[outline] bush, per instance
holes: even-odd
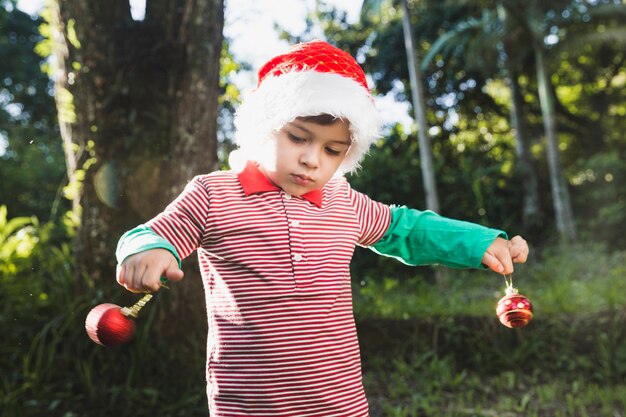
[[[0,408],[2,416],[99,416],[120,415],[205,416],[207,410],[204,381],[205,346],[194,339],[177,341],[183,346],[177,347],[155,337],[152,324],[161,312],[159,298],[168,296],[159,294],[147,309],[143,309],[133,342],[117,348],[105,348],[94,343],[88,338],[84,329],[84,321],[91,308],[105,301],[127,306],[133,297],[112,286],[98,286],[87,277],[74,277],[74,260],[67,230],[51,224],[39,225],[35,218],[4,221],[4,240],[11,242],[27,237],[25,241],[11,246],[19,249],[3,252],[0,299],[0,329],[4,340],[0,347]],[[182,350],[186,352],[185,356],[177,354]]]

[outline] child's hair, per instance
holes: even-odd
[[[380,137],[380,117],[375,107],[362,69],[351,55],[323,41],[316,40],[295,45],[284,54],[274,57],[259,69],[257,87],[244,101],[238,109],[235,116],[236,133],[234,137],[239,148],[230,155],[231,168],[241,170],[247,160],[253,160],[268,166],[273,166],[275,151],[275,135],[284,125],[298,118],[315,117],[342,119],[349,123],[352,144],[340,168],[340,174],[354,171],[372,143]]]
[[[309,116],[305,116],[297,117],[298,120],[300,120],[324,126],[328,126],[333,125],[339,121],[344,119],[343,118],[328,114],[321,114],[319,115]]]

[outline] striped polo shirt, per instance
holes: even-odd
[[[220,171],[194,178],[179,197],[147,225],[172,244],[182,259],[197,249],[206,298],[209,330],[207,346],[207,391],[211,417],[242,416],[368,416],[368,407],[362,384],[360,356],[352,307],[351,287],[349,266],[356,245],[371,246],[385,235],[391,220],[390,208],[351,189],[346,179],[332,179],[322,188],[299,197],[291,196],[268,181],[255,164],[249,163],[243,172]]]

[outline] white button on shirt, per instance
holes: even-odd
[[[296,253],[295,255],[294,253],[294,257],[295,261],[299,262],[300,261],[304,258],[303,257],[300,253]]]
[[[294,227],[298,227],[300,226],[300,222],[297,220],[292,220],[291,222],[291,226]]]

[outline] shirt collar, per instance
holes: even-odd
[[[274,185],[261,171],[256,163],[248,161],[243,171],[238,174],[238,179],[246,196],[261,193],[281,190],[278,186]],[[304,199],[314,204],[321,209],[322,206],[322,194],[320,189],[316,189],[300,196]]]

